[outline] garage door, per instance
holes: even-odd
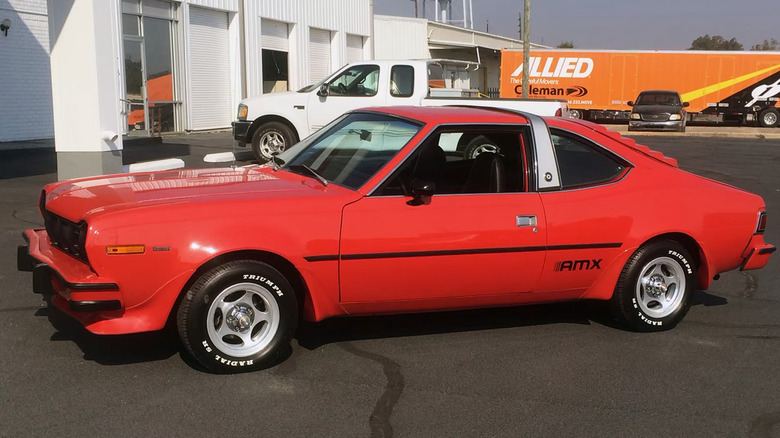
[[[228,23],[228,13],[194,7],[190,7],[190,87],[191,91],[190,108],[190,129],[197,130],[229,127],[233,114],[231,102],[230,69]]]
[[[363,37],[361,36],[348,34],[346,42],[346,61],[349,63],[363,60]]]
[[[262,19],[261,22],[261,45],[263,49],[287,52],[289,51],[288,24],[272,20]]]
[[[330,31],[311,28],[310,32],[309,57],[310,71],[310,83],[316,83],[328,76],[331,72],[331,35]]]

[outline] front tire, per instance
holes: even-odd
[[[256,159],[261,163],[269,162],[273,156],[284,151],[296,142],[294,133],[288,126],[280,122],[266,122],[259,126],[252,136],[252,150]]]
[[[177,314],[177,324],[180,337],[188,352],[209,371],[217,373],[232,373],[254,371],[272,366],[279,362],[288,349],[296,328],[298,319],[298,303],[292,288],[284,276],[270,265],[254,260],[240,260],[226,263],[211,269],[199,277],[183,298]]]
[[[696,268],[693,258],[686,248],[677,242],[669,240],[661,240],[644,245],[633,254],[626,264],[618,280],[611,302],[613,316],[621,323],[633,330],[646,332],[667,330],[676,326],[689,310],[691,298],[696,286]]]

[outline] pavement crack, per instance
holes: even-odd
[[[31,220],[24,219],[18,216],[19,210],[14,210],[11,216],[15,219],[22,222],[33,225],[37,227],[41,227],[44,225],[40,222],[30,221]]]
[[[741,271],[741,273],[746,279],[746,283],[745,288],[741,294],[742,298],[751,298],[754,296],[755,292],[758,288],[758,282],[755,276],[747,272]]]
[[[405,384],[400,365],[396,362],[384,356],[357,348],[349,342],[339,343],[339,347],[356,356],[368,359],[378,363],[382,366],[387,381],[384,392],[377,402],[369,418],[369,423],[372,438],[378,437],[387,438],[392,437],[393,433],[393,429],[390,421],[390,416],[403,391]]]

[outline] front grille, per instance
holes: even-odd
[[[40,208],[44,221],[45,226],[51,245],[76,258],[88,264],[87,255],[85,249],[85,243],[87,231],[87,224],[83,221],[77,224],[46,210],[45,203],[45,192],[41,197]]]
[[[668,121],[670,116],[671,115],[667,113],[664,113],[660,114],[643,114],[641,118],[645,121]]]

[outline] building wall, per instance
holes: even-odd
[[[246,96],[262,94],[261,37],[261,22],[262,18],[288,23],[290,43],[289,58],[289,90],[295,90],[310,84],[309,68],[309,29],[313,28],[331,31],[332,40],[331,53],[331,70],[336,70],[346,63],[346,46],[347,34],[362,36],[365,40],[364,60],[370,57],[371,33],[371,13],[369,0],[269,0],[265,1],[243,0],[245,45],[244,53],[246,80]]]
[[[0,98],[0,142],[33,139],[50,138],[54,135],[52,108],[51,79],[49,59],[49,38],[46,0],[0,0],[0,22],[7,18],[12,22],[7,37],[0,33]]]
[[[427,42],[427,32],[428,20],[411,18],[382,16],[374,16],[374,41],[375,59],[423,59],[432,58]]]

